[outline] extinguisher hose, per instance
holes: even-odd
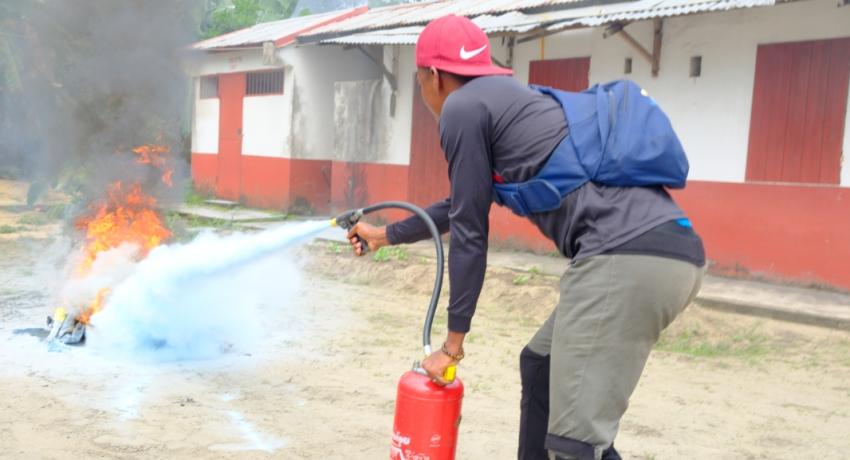
[[[398,201],[386,201],[359,209],[348,211],[338,216],[332,220],[332,224],[348,229],[354,226],[363,215],[372,213],[381,210],[394,208],[409,211],[421,218],[426,225],[435,243],[436,265],[436,272],[433,290],[425,319],[422,338],[423,348],[426,356],[430,355],[432,351],[430,338],[431,334],[431,329],[442,287],[444,268],[444,250],[439,230],[433,220],[422,208],[406,202]],[[363,248],[367,247],[367,243],[363,240]]]

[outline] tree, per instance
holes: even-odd
[[[221,0],[209,2],[207,6],[205,17],[201,25],[201,37],[206,38],[218,36],[236,30],[252,26],[259,23],[289,18],[293,15],[298,2],[297,0]]]

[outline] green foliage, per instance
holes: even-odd
[[[15,233],[23,229],[22,227],[14,226],[5,224],[1,226],[0,227],[0,234],[6,234]]]
[[[233,0],[213,2],[201,29],[202,38],[209,38],[217,36],[233,31],[249,27],[259,23],[283,19],[291,17],[297,5],[297,0]]]
[[[528,269],[527,273],[520,274],[513,278],[512,283],[513,285],[520,286],[528,284],[532,280],[539,276],[542,276],[543,274],[542,270],[537,266],[533,266]]]
[[[374,252],[373,259],[377,262],[387,262],[392,260],[401,261],[405,261],[409,259],[409,254],[405,248],[397,246],[385,246]]]
[[[521,274],[517,276],[512,280],[512,284],[517,286],[521,286],[526,284],[532,279],[533,275],[531,274]]]
[[[191,205],[201,205],[214,196],[211,193],[197,188],[190,184],[186,189],[186,192],[184,196],[184,203]]]
[[[34,226],[42,226],[51,223],[55,220],[46,213],[33,212],[35,213],[30,213],[23,216],[18,220],[19,224]]]
[[[732,357],[751,359],[766,355],[770,350],[767,337],[757,332],[758,324],[750,329],[740,330],[728,336],[713,339],[706,336],[704,332],[696,328],[690,328],[672,334],[664,333],[656,345],[657,349],[664,351],[705,358]]]
[[[343,245],[339,243],[334,241],[329,241],[327,247],[328,252],[335,254],[341,254],[343,250]]]

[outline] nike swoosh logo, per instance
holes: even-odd
[[[470,51],[465,50],[464,46],[461,47],[460,52],[460,58],[463,60],[468,60],[476,56],[482,52],[487,48],[487,44],[478,49]]]

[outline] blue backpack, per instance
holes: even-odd
[[[520,216],[559,209],[563,197],[589,181],[609,186],[664,186],[682,189],[685,185],[689,169],[688,160],[668,118],[652,98],[634,82],[625,79],[595,86],[578,93],[561,91],[553,88],[531,85],[532,88],[557,100],[563,109],[569,126],[569,134],[556,148],[541,170],[534,178],[522,183],[506,183],[494,172],[494,199],[497,204],[509,207]]]

